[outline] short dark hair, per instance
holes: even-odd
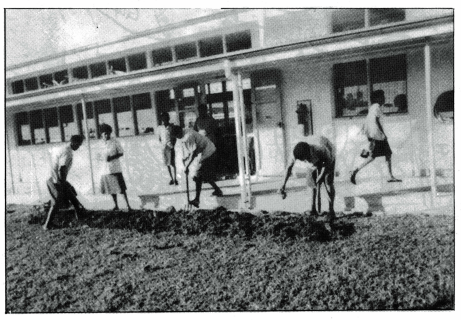
[[[305,160],[307,155],[309,154],[309,147],[308,143],[304,142],[301,142],[297,143],[293,150],[293,154],[295,159],[301,160]]]
[[[385,95],[383,90],[376,90],[372,92],[371,97],[371,102],[372,104],[381,102],[379,101],[385,99]]]
[[[171,130],[171,134],[175,137],[182,136],[183,132],[183,130],[180,126],[174,125]]]
[[[170,116],[168,112],[165,112],[161,113],[161,117],[162,121],[163,119],[167,119],[168,121],[170,120]]]
[[[112,132],[112,127],[109,125],[104,123],[100,125],[100,131],[101,135],[103,133],[111,134]]]
[[[82,144],[84,139],[85,138],[81,135],[72,135],[70,139],[71,144],[72,143],[75,143]]]

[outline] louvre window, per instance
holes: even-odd
[[[137,126],[137,134],[143,134],[154,133],[154,112],[152,108],[150,95],[148,92],[143,94],[133,95],[133,105],[136,115],[135,123]]]
[[[45,122],[46,131],[45,132],[46,138],[46,142],[49,143],[53,143],[60,142],[62,141],[61,132],[58,119],[58,115],[57,108],[49,108],[43,110]]]
[[[78,67],[73,69],[73,81],[77,82],[80,81],[85,80],[89,78],[88,74],[88,70],[86,66],[81,66],[83,67]]]
[[[340,9],[334,11],[332,15],[332,29],[333,33],[342,32],[363,28],[365,27],[365,9]]]
[[[64,136],[64,141],[70,141],[71,136],[79,134],[79,131],[77,123],[77,119],[74,119],[73,107],[70,105],[65,106],[59,107],[59,112],[60,120]]]
[[[374,8],[369,10],[369,18],[370,26],[399,22],[405,20],[405,9],[391,8]]]
[[[24,84],[23,80],[13,81],[12,86],[13,94],[17,94],[25,92],[24,91]]]
[[[48,75],[43,75],[39,77],[40,87],[43,89],[48,88],[53,86],[53,78],[52,74],[46,74]]]
[[[69,82],[68,77],[68,72],[67,70],[64,70],[54,73],[54,79],[53,84],[56,85],[61,85],[66,84]]]
[[[31,143],[31,132],[30,127],[29,116],[28,112],[20,112],[22,113],[17,113],[15,117],[17,131],[18,141],[18,145],[22,146],[23,145],[30,145]]]
[[[114,98],[113,101],[114,108],[116,115],[117,119],[118,135],[120,137],[126,136],[130,136],[135,134],[134,129],[134,121],[132,112],[131,107],[130,97],[126,96],[127,97],[122,97]]]
[[[117,59],[111,60],[108,62],[109,68],[109,74],[123,74],[127,71],[125,58],[119,58],[121,59]]]

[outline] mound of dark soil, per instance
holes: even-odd
[[[326,241],[349,236],[355,232],[354,223],[337,222],[332,224],[328,224],[306,214],[283,212],[268,213],[264,212],[256,214],[245,212],[231,212],[222,206],[213,210],[177,211],[172,208],[168,211],[140,211],[124,212],[90,211],[76,223],[72,210],[63,210],[53,218],[52,225],[56,228],[65,228],[73,226],[77,223],[87,225],[93,228],[126,229],[136,230],[140,232],[152,232],[156,233],[167,232],[172,232],[176,234],[192,235],[205,234],[217,236],[251,238],[258,236],[273,237],[284,240],[299,238],[304,238],[315,241]],[[44,223],[46,216],[45,210],[38,210],[27,217],[30,224]]]

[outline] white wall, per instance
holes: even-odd
[[[361,163],[362,159],[358,156],[363,146],[367,143],[365,138],[359,131],[365,118],[350,118],[333,119],[334,100],[332,89],[332,69],[333,63],[317,63],[309,65],[308,62],[282,67],[283,112],[286,131],[286,158],[292,157],[292,149],[297,142],[303,139],[302,127],[297,124],[296,107],[297,100],[312,99],[314,134],[321,134],[333,140],[337,149],[337,158],[336,169],[339,175],[337,179],[346,181],[349,177],[349,172]],[[427,175],[429,166],[428,153],[425,92],[424,55],[423,48],[407,51],[408,71],[408,114],[386,116],[382,119],[383,127],[389,138],[389,142],[393,151],[393,171],[396,176],[403,177]],[[432,106],[440,93],[453,89],[453,49],[451,45],[439,45],[432,48]],[[437,170],[453,171],[453,124],[442,124],[433,118],[434,128],[434,144]],[[378,177],[383,179],[387,178],[388,174],[384,158],[379,158],[361,172],[361,177]]]

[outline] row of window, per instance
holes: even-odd
[[[114,130],[114,134],[118,137],[133,135],[148,134],[154,132],[154,116],[149,93],[135,95],[95,101],[85,103],[88,130],[90,139],[95,139],[100,137],[99,130],[99,125],[105,123],[111,125]],[[31,111],[18,113],[16,115],[16,124],[18,140],[18,145],[23,145],[52,143],[70,141],[71,136],[77,134],[84,134],[86,130],[82,105],[76,104]]]
[[[148,68],[148,56],[146,52],[142,52],[124,57],[73,68],[68,70],[62,70],[57,72],[19,80],[12,82],[12,93],[16,94],[83,81],[109,75],[117,75]],[[207,57],[242,50],[249,49],[252,47],[251,36],[251,32],[247,30],[245,31],[217,36],[181,44],[172,47],[168,47],[152,50],[152,67],[198,58]]]
[[[349,9],[345,10],[343,9],[335,10],[332,15],[332,32],[334,33],[341,32],[379,25],[404,21],[405,19],[405,9],[393,8],[372,8],[368,9]]]
[[[350,117],[364,115],[368,114],[369,99],[371,92],[377,90],[384,90],[386,101],[383,108],[384,113],[404,113],[408,112],[407,99],[407,70],[406,55],[403,54],[395,56],[335,64],[333,68],[336,117]]]
[[[185,127],[193,127],[197,116],[196,108],[200,91],[200,86],[192,86],[186,88],[165,90],[155,92],[157,110],[152,110],[151,95],[147,93],[86,102],[86,113],[89,136],[92,139],[100,138],[99,125],[103,123],[109,124],[113,128],[115,136],[119,137],[148,134],[154,133],[155,121],[154,112],[157,113],[157,125],[160,125],[160,116],[162,112],[170,113],[170,122]],[[82,105],[80,103],[73,106],[69,105],[25,112],[17,113],[15,118],[18,140],[18,145],[44,144],[69,141],[71,136],[77,134],[84,134],[86,130]],[[217,121],[220,127],[232,129],[234,116],[233,105],[227,101],[232,101],[232,81],[219,81],[206,84],[205,89],[210,112]],[[250,108],[250,92],[251,84],[250,79],[244,79],[243,84],[244,94],[246,98],[246,103]]]

